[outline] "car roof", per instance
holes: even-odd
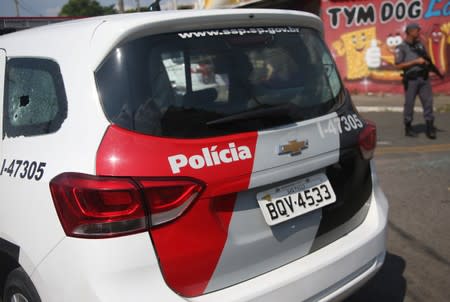
[[[80,50],[89,58],[89,63],[93,68],[97,67],[108,53],[118,44],[141,35],[192,30],[201,30],[224,27],[281,26],[289,25],[314,28],[322,33],[323,27],[319,17],[310,13],[294,11],[269,9],[224,9],[220,10],[190,10],[151,12],[111,15],[80,19],[43,26],[8,34],[0,37],[0,48],[6,48],[8,56],[35,56],[55,58],[63,57]]]

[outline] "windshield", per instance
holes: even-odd
[[[208,137],[250,131],[256,131],[293,123],[325,114],[335,109],[339,102],[342,91],[342,86],[333,61],[318,32],[312,29],[292,27],[263,28],[224,29],[155,35],[133,40],[114,49],[95,73],[98,89],[105,113],[111,122],[125,128],[151,135],[170,137],[189,138]]]

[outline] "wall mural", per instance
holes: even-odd
[[[450,94],[450,0],[374,1],[352,1],[324,0],[322,4],[322,17],[325,28],[325,37],[347,86],[352,92],[365,93],[401,93],[403,89],[401,83],[401,72],[394,67],[394,60],[395,48],[403,41],[405,25],[412,22],[419,23],[422,28],[422,42],[425,46],[433,62],[445,77],[443,81],[435,75],[430,73],[434,93],[441,93]]]

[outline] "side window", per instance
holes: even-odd
[[[342,88],[342,84],[340,79],[338,73],[337,69],[331,55],[323,42],[317,35],[311,34],[304,36],[305,44],[308,49],[309,54],[317,66],[321,66],[326,76],[325,78],[330,89],[332,94],[332,97],[336,97],[340,92]],[[307,31],[312,32],[312,30],[304,30]],[[322,64],[318,63],[321,62]]]
[[[325,45],[318,35],[311,34],[313,30],[305,30],[304,37],[305,45],[308,51],[308,54],[311,60],[312,64],[310,72],[315,75],[317,79],[316,83],[318,87],[325,87],[328,89],[320,89],[321,99],[325,101],[335,97],[339,94],[342,86],[333,61]]]
[[[330,87],[334,96],[338,95],[341,89],[342,85],[336,69],[336,67],[331,57],[328,52],[324,50],[323,52],[322,59],[322,63],[325,69],[326,73],[328,77]]]
[[[9,137],[24,136],[32,136],[52,133],[58,130],[67,116],[67,101],[64,87],[59,67],[56,62],[47,59],[25,58],[14,58],[7,61],[5,85],[4,112],[4,134]]]

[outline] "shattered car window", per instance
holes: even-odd
[[[63,85],[58,65],[52,61],[41,59],[35,59],[22,58],[8,60],[7,70],[5,104],[4,113],[5,111],[4,123],[6,135],[13,137],[21,135],[28,136],[55,132],[60,126],[67,114],[67,103]]]

